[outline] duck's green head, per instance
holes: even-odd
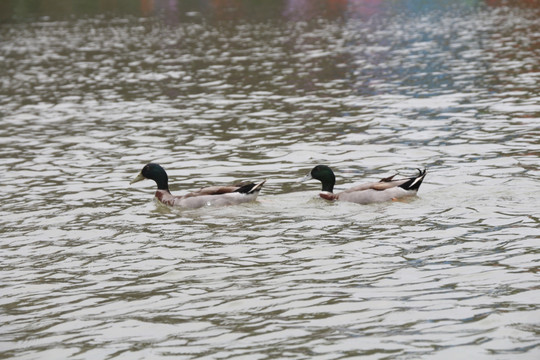
[[[168,190],[168,178],[167,174],[163,168],[158,164],[154,163],[150,163],[145,165],[141,171],[130,183],[131,184],[138,182],[145,179],[150,179],[155,181],[158,187],[158,190]]]
[[[332,193],[335,183],[335,176],[331,168],[325,165],[316,165],[311,171],[303,180],[316,179],[322,182],[322,191],[326,191]]]

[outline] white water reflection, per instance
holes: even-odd
[[[477,358],[532,359],[538,357],[538,248],[538,90],[537,51],[532,45],[537,8],[450,8],[423,9],[420,13],[384,11],[368,20],[352,11],[341,17],[309,17],[296,21],[250,21],[240,16],[217,22],[192,13],[184,23],[163,25],[155,18],[104,17],[9,24],[0,26],[2,69],[0,146],[2,278],[0,356],[18,358],[266,358],[448,358],[465,353]],[[153,184],[129,187],[129,181],[147,161],[160,161],[169,172],[172,191],[178,193],[215,183],[269,179],[256,203],[231,207],[188,210],[169,209],[152,202]],[[417,197],[408,201],[364,206],[344,203],[330,204],[317,197],[319,184],[294,182],[321,161],[335,167],[339,189],[399,172],[406,175],[426,165],[429,173]],[[286,9],[291,19],[297,19],[292,4]]]

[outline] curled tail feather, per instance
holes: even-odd
[[[250,183],[242,186],[234,191],[235,192],[243,193],[245,194],[249,194],[260,191],[260,190],[266,181],[267,180],[263,180],[263,181],[257,184],[253,183]]]
[[[410,179],[406,182],[400,185],[400,187],[406,190],[415,191],[417,191],[422,183],[425,177],[427,172],[425,168],[424,170],[416,169],[420,172],[417,176],[409,178]]]

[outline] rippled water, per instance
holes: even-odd
[[[61,8],[7,6],[13,16],[0,25],[0,175],[1,293],[0,358],[35,359],[224,359],[328,359],[361,357],[368,359],[459,358],[540,359],[539,258],[540,50],[539,5],[533,1],[503,3],[391,1],[309,2],[209,2],[204,4],[158,1],[127,9]],[[329,203],[317,198],[319,183],[296,183],[315,163],[330,163],[337,173],[338,188],[426,166],[429,173],[416,198],[409,201],[369,205]],[[166,208],[153,202],[154,183],[128,184],[147,161],[158,161],[168,170],[173,193],[240,180],[269,179],[255,204],[184,211]]]

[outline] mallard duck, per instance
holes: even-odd
[[[426,174],[426,170],[422,170],[418,169],[419,173],[417,176],[401,179],[394,180],[395,175],[382,179],[378,182],[373,182],[355,186],[342,192],[334,194],[333,190],[335,183],[335,175],[331,168],[325,165],[317,165],[311,171],[303,180],[316,179],[322,183],[322,191],[319,197],[329,200],[335,200],[366,204],[394,200],[404,197],[412,196],[416,194]]]
[[[157,185],[157,189],[155,196],[160,202],[169,206],[188,208],[198,208],[209,205],[220,206],[237,204],[254,201],[266,180],[257,184],[251,183],[238,186],[214,186],[203,188],[197,191],[180,196],[172,195],[169,190],[167,173],[159,164],[153,163],[149,163],[142,168],[141,172],[129,183],[132,184],[145,179],[150,179],[155,181]]]

